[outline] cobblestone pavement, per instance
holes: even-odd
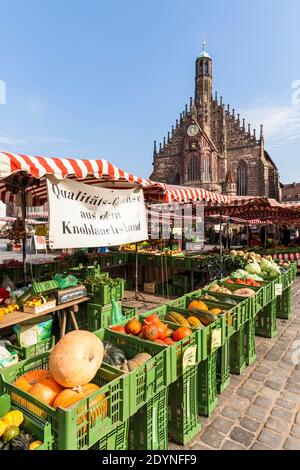
[[[294,366],[291,359],[297,345],[299,351],[298,356],[300,362],[300,279],[298,277],[293,287],[293,314],[291,320],[278,320],[278,336],[272,339],[256,338],[256,345],[257,360],[239,376],[231,375],[231,383],[219,397],[218,406],[210,418],[200,418],[203,430],[185,447],[170,443],[169,449],[214,450],[244,450],[248,449],[259,450],[300,450],[300,363]],[[294,341],[299,342],[296,346]]]

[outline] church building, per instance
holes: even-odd
[[[281,194],[278,169],[265,148],[263,125],[261,125],[259,135],[256,135],[256,130],[251,131],[250,123],[246,128],[245,120],[229,106],[225,107],[222,97],[218,98],[217,92],[213,97],[213,73],[212,60],[206,50],[204,41],[200,56],[196,59],[195,90],[194,99],[190,97],[190,103],[186,107],[160,146],[154,141],[152,180],[171,184],[198,187],[228,195],[235,195],[264,196],[280,200]]]

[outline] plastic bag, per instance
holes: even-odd
[[[17,290],[16,286],[13,281],[12,282],[8,275],[4,275],[2,284],[2,288],[3,288],[13,293]]]
[[[76,286],[78,283],[78,279],[73,275],[71,275],[71,274],[65,277],[61,274],[56,274],[54,277],[54,279],[58,284],[61,289],[72,287]]]
[[[125,320],[125,318],[122,312],[122,309],[121,304],[112,299],[112,325],[117,324]]]

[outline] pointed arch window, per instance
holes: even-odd
[[[203,63],[201,60],[200,65],[200,75],[203,75]]]
[[[189,181],[193,181],[200,180],[200,170],[199,157],[197,156],[193,156],[190,160],[188,166],[188,179]]]
[[[170,184],[179,185],[180,181],[180,176],[178,172],[171,172],[167,178],[167,183]]]
[[[205,65],[205,70],[207,76],[209,73],[209,65],[207,61]]]
[[[210,156],[206,156],[205,158],[204,156],[203,167],[204,167],[203,170],[204,181],[210,181],[211,179],[210,159],[209,157]]]
[[[247,167],[245,162],[240,162],[240,163],[237,169],[237,193],[239,196],[243,196],[248,194],[248,180]]]

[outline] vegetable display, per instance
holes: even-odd
[[[27,432],[22,427],[24,423],[24,416],[22,412],[18,410],[11,410],[4,415],[0,420],[0,450],[34,450],[41,446],[44,442],[37,441],[35,435]]]

